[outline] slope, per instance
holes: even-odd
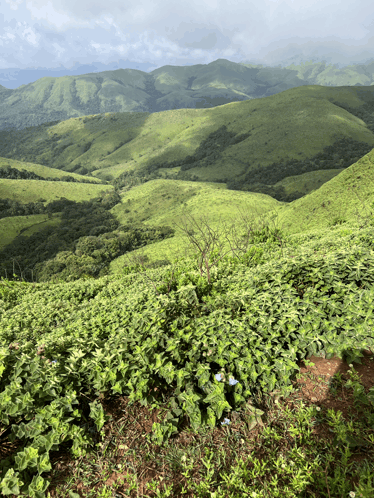
[[[184,232],[177,225],[183,225],[187,215],[192,217],[207,219],[209,224],[216,230],[224,225],[231,226],[234,221],[238,230],[241,223],[238,215],[240,211],[252,220],[257,220],[259,216],[271,211],[284,204],[279,202],[267,195],[248,192],[229,191],[224,184],[205,183],[171,180],[157,179],[135,187],[122,194],[122,203],[111,208],[111,212],[119,221],[124,226],[141,223],[149,227],[169,226],[175,229],[175,235],[169,239],[148,245],[140,251],[149,256],[149,262],[168,259],[172,261],[185,254]],[[128,258],[126,254],[111,262],[110,268],[113,273],[121,272],[124,265],[128,264]],[[135,255],[138,251],[132,251]]]
[[[331,64],[319,63],[292,65],[282,68],[231,62],[225,59],[219,59],[208,64],[199,64],[185,67],[181,66],[164,66],[148,73],[133,69],[121,69],[73,76],[45,77],[12,90],[0,86],[0,131],[9,128],[22,129],[53,121],[62,121],[70,118],[106,112],[158,112],[166,110],[188,108],[210,108],[231,102],[267,97],[288,89],[305,85],[342,86],[370,86],[373,82],[374,64],[359,64],[340,69]]]
[[[229,188],[254,190],[254,184],[273,186],[286,178],[312,172],[319,176],[321,170],[343,170],[374,148],[374,120],[372,113],[374,106],[374,87],[352,87],[330,88],[318,86],[304,86],[285,91],[267,98],[233,103],[210,109],[184,109],[154,113],[120,113],[89,116],[71,119],[54,125],[45,125],[16,132],[0,132],[0,155],[53,167],[68,172],[89,173],[108,182],[126,172],[130,172],[139,176],[153,175],[186,180],[218,181],[227,183]],[[261,190],[281,200],[282,193]],[[309,191],[307,187],[299,196]]]
[[[364,224],[366,220],[374,218],[374,151],[371,151],[349,167],[311,193],[286,205],[279,206],[272,212],[266,214],[267,219],[277,216],[279,227],[289,234],[294,234],[312,230],[325,229],[333,223],[338,224],[342,222]]]
[[[114,191],[113,185],[108,185],[84,183],[76,183],[60,181],[25,180],[19,179],[13,180],[0,178],[0,199],[10,199],[21,204],[33,203],[45,206],[55,200],[65,198],[71,201],[77,202],[90,200],[98,196],[103,191]],[[46,213],[23,216],[9,216],[4,218],[0,218],[0,250],[7,246],[19,235],[28,236],[47,227],[51,227],[59,225],[61,221],[60,217],[56,214],[49,218]]]
[[[267,224],[272,228],[279,228],[286,238],[286,246],[293,238],[297,242],[298,237],[309,239],[315,231],[327,233],[333,226],[343,224],[342,228],[352,226],[363,226],[366,222],[374,219],[374,150],[313,192],[290,203],[281,203],[266,195],[247,192],[228,191],[224,185],[207,184],[203,187],[194,182],[176,182],[164,180],[154,180],[123,194],[122,203],[111,210],[123,224],[133,221],[143,220],[149,226],[165,223],[177,229],[173,238],[157,242],[139,250],[133,251],[131,258],[143,255],[148,256],[148,263],[168,258],[172,263],[185,254],[185,248],[189,247],[186,234],[174,224],[183,225],[183,220],[188,221],[187,226],[192,227],[198,232],[185,215],[190,215],[201,225],[205,216],[213,230],[222,230],[225,222],[229,227],[233,221],[240,234],[241,214],[247,216],[252,228],[256,229]],[[124,265],[130,262],[126,254],[111,262],[112,273],[120,273]],[[168,197],[168,205],[162,204],[162,197]]]
[[[67,176],[65,172],[61,170],[54,168],[37,164],[15,160],[13,159],[0,157],[0,168],[5,168],[9,167],[13,169],[17,169],[19,171],[23,170],[34,173],[39,176],[46,179],[49,178],[61,178]],[[75,173],[69,171],[69,175],[78,181],[85,181],[89,180],[91,183],[102,184],[100,179],[93,177],[89,177]]]

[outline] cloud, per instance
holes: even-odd
[[[0,19],[0,68],[53,67],[63,66],[71,67],[77,62],[85,64],[97,61],[107,63],[123,59],[141,62],[152,62],[156,68],[166,64],[178,65],[208,63],[219,58],[224,58],[237,62],[244,60],[265,61],[270,64],[300,52],[309,57],[327,55],[349,61],[362,57],[374,57],[374,3],[370,0],[265,0],[261,2],[237,0],[210,0],[203,2],[195,0],[178,3],[173,0],[141,0],[129,3],[122,0],[17,0],[2,0]]]

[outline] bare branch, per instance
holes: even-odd
[[[244,233],[237,235],[236,229],[238,224],[237,217],[229,228],[225,223],[219,222],[220,230],[213,230],[209,224],[206,217],[200,217],[200,225],[192,215],[185,215],[182,219],[182,226],[175,224],[187,237],[189,243],[193,249],[194,255],[198,257],[198,264],[200,275],[203,275],[205,269],[206,274],[210,283],[210,268],[215,265],[225,257],[231,251],[235,257],[247,252],[249,243],[255,232],[269,226],[264,220],[264,215],[258,214],[255,216],[252,211],[251,224],[249,221],[249,215],[245,215],[240,212],[242,223],[239,227],[243,228],[244,224]],[[283,246],[281,238],[275,233],[273,234],[280,242],[283,256]],[[225,251],[224,249],[228,242],[230,249]],[[233,236],[234,242],[229,238],[229,233]],[[224,232],[223,241],[220,235]],[[187,224],[186,217],[189,221],[190,225]],[[254,229],[252,225],[256,225]]]
[[[136,249],[138,253],[126,253],[127,260],[134,265],[139,265],[142,267],[143,271],[141,274],[145,276],[152,284],[154,288],[157,295],[160,295],[155,284],[154,280],[150,278],[147,272],[146,268],[144,264],[148,258],[145,254],[143,248]],[[172,265],[171,277],[167,284],[168,288],[168,295],[171,288],[171,284],[174,278],[174,273],[176,268]]]

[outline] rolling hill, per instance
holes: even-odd
[[[126,175],[145,176],[153,173],[157,177],[227,183],[229,188],[266,193],[282,201],[290,201],[309,192],[316,187],[314,177],[322,178],[321,171],[329,171],[328,179],[356,161],[374,147],[373,87],[347,87],[329,88],[318,86],[304,86],[284,91],[268,98],[232,103],[209,109],[181,109],[150,114],[144,113],[109,113],[76,118],[54,124],[46,124],[22,130],[0,131],[0,156],[44,165],[71,173],[90,174],[105,181],[112,181]],[[298,188],[295,197],[285,195],[280,182],[290,177],[299,177],[307,173],[306,182],[299,178],[288,181],[288,191],[291,192],[290,182],[296,181]]]
[[[331,64],[320,63],[292,64],[284,68],[231,62],[225,59],[219,59],[208,64],[201,64],[189,66],[164,66],[148,73],[133,69],[122,69],[92,73],[76,76],[44,77],[15,89],[7,89],[0,85],[0,130],[12,128],[21,129],[53,121],[64,121],[70,118],[109,112],[144,112],[153,113],[167,110],[191,108],[196,109],[216,107],[231,102],[263,98],[276,94],[285,90],[305,85],[340,86],[371,86],[374,80],[374,63],[353,65],[340,69]]]
[[[112,192],[110,216],[114,216],[117,235],[135,226],[140,230],[174,226],[174,235],[148,244],[145,250],[153,262],[173,257],[181,246],[182,234],[174,224],[187,212],[193,215],[208,213],[215,227],[237,215],[236,208],[249,207],[254,218],[263,215],[280,223],[285,234],[291,235],[313,229],[324,229],[343,219],[349,223],[356,218],[358,204],[357,192],[371,207],[372,163],[374,144],[374,90],[372,86],[324,86],[303,84],[260,98],[249,98],[209,108],[187,108],[152,112],[109,112],[73,117],[63,121],[47,122],[33,127],[0,131],[0,166],[3,171],[9,167],[40,176],[36,178],[13,179],[9,176],[0,180],[0,199],[12,198],[19,203],[37,203],[43,199],[43,214],[28,207],[28,216],[16,216],[17,208],[13,207],[13,215],[0,219],[3,250],[12,242],[36,235],[47,226],[58,228],[62,222],[62,210],[46,217],[47,205],[63,198],[72,203],[98,201],[98,196]],[[234,88],[244,94],[248,74],[246,66],[219,60],[205,67],[161,68],[153,72],[158,75],[158,81],[177,92],[182,88],[181,81],[193,88],[204,88],[214,84]],[[306,66],[293,71],[311,78],[323,77]],[[79,237],[75,234],[66,244],[66,248],[73,251]],[[123,255],[110,262],[112,271],[120,260],[123,267]],[[199,78],[188,80],[194,69],[201,69]],[[278,79],[273,79],[272,88],[283,86]],[[93,226],[88,232],[81,233],[81,237],[96,233]],[[237,76],[234,83],[231,77],[235,68]],[[345,212],[341,211],[343,194]],[[131,70],[132,76],[142,71]]]

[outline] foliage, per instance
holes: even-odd
[[[334,233],[330,241],[334,246],[324,258],[314,252],[315,244],[300,246],[294,258],[279,256],[279,242],[274,232],[267,230],[257,231],[253,239],[262,240],[250,248],[253,255],[273,240],[259,263],[254,262],[247,268],[248,253],[233,266],[230,259],[220,259],[210,270],[210,282],[194,269],[192,260],[180,261],[175,268],[159,268],[146,271],[154,286],[144,283],[144,266],[121,278],[89,279],[86,274],[77,282],[67,283],[23,284],[15,299],[6,282],[1,294],[0,333],[1,378],[0,385],[1,423],[11,430],[10,439],[21,443],[15,455],[1,461],[3,494],[26,492],[31,496],[43,496],[50,482],[41,475],[51,469],[49,454],[64,442],[71,442],[71,453],[77,458],[84,455],[93,445],[108,418],[97,396],[128,396],[130,403],[159,406],[159,402],[152,391],[166,384],[175,388],[164,423],[153,423],[153,438],[160,446],[179,430],[183,417],[187,416],[194,432],[202,426],[214,427],[231,410],[240,411],[250,399],[254,410],[262,413],[256,400],[277,388],[286,396],[297,369],[295,361],[323,351],[327,358],[337,354],[352,362],[360,362],[361,349],[374,347],[371,317],[374,276],[374,254],[367,244],[374,235],[372,226],[364,231],[357,229],[355,239],[341,239]],[[85,256],[97,247],[96,237],[87,237],[78,245]]]
[[[134,171],[128,171],[113,180],[112,171],[104,175],[116,188],[90,201],[77,203],[62,198],[44,206],[44,200],[23,205],[7,198],[0,201],[0,218],[42,213],[61,215],[62,224],[27,237],[21,235],[0,254],[0,268],[10,279],[0,279],[0,409],[1,435],[15,445],[13,452],[0,461],[0,492],[6,495],[23,493],[33,498],[43,498],[49,486],[52,453],[66,446],[74,458],[82,458],[104,435],[104,426],[109,419],[103,401],[126,399],[159,409],[168,394],[166,417],[152,425],[152,443],[165,447],[187,422],[193,432],[229,424],[228,413],[245,413],[249,428],[255,427],[264,412],[261,400],[276,393],[286,397],[299,368],[296,363],[313,355],[339,356],[349,363],[361,363],[363,349],[374,349],[373,324],[374,270],[373,225],[350,227],[343,216],[334,216],[323,237],[310,232],[293,238],[267,226],[251,229],[247,225],[241,235],[223,225],[223,239],[206,223],[181,226],[195,256],[180,259],[172,265],[166,258],[151,263],[139,248],[174,235],[172,227],[150,227],[139,224],[120,225],[109,210],[121,202],[118,188],[128,189],[161,176],[160,169],[180,168],[176,178],[199,180],[190,170],[212,168],[229,149],[251,138],[251,128],[243,133],[218,125],[204,135],[194,153],[171,157],[151,155]],[[253,163],[250,155],[244,162],[241,176],[226,179],[230,188],[266,193],[287,203],[303,195],[295,190],[286,197],[284,188],[274,185],[285,178],[310,171],[346,168],[371,148],[364,140],[340,139],[307,160],[282,159],[267,166]],[[238,475],[223,475],[230,498],[247,495],[248,488],[259,496],[300,496],[318,488],[322,496],[330,496],[328,479],[337,496],[347,495],[347,483],[335,461],[333,478],[317,463],[300,455],[296,446],[287,456],[298,460],[297,476],[278,489],[278,474],[292,474],[287,461],[279,472],[278,459],[269,483],[264,480],[265,468],[256,460],[239,461]],[[47,147],[35,142],[26,153],[47,165],[67,157],[67,169],[85,174],[97,168],[86,160],[98,142],[88,135],[78,145],[72,134],[62,143],[52,128],[58,121],[43,126],[48,134]],[[346,463],[350,448],[362,445],[356,434],[332,421],[329,426],[338,427],[335,444]],[[357,402],[367,405],[361,417],[365,430],[373,426],[374,389],[364,396],[361,387],[349,380]],[[9,157],[16,142],[31,140],[40,129],[0,133],[2,152]],[[364,121],[373,132],[372,102],[366,101],[358,110],[333,102]],[[210,492],[212,473],[192,490],[196,496],[225,495],[214,474],[215,492]],[[357,488],[363,496],[373,496],[373,475],[370,468],[361,473]],[[126,254],[130,263],[120,276],[109,275],[109,263]],[[4,167],[0,172],[8,178],[42,180],[35,174]],[[133,140],[129,133],[103,152],[100,162]],[[26,271],[35,271],[37,280],[18,282],[17,270],[24,281]],[[102,118],[89,116],[82,121],[89,127]],[[211,455],[203,461],[209,472]],[[279,436],[269,427],[270,440]],[[263,488],[251,487],[255,478]],[[44,119],[40,113],[27,121]],[[300,426],[305,412],[298,411]],[[149,79],[146,90],[155,91]],[[79,156],[68,156],[70,148]],[[187,463],[183,476],[192,468]],[[294,436],[295,427],[287,429]]]
[[[5,276],[14,274],[15,261],[21,270],[21,277],[28,281],[36,281],[41,282],[62,280],[69,282],[79,279],[84,274],[94,277],[99,277],[107,274],[110,262],[123,254],[152,242],[172,236],[174,232],[170,227],[145,227],[141,225],[127,225],[121,227],[109,210],[122,200],[117,191],[107,193],[103,192],[101,196],[88,201],[78,203],[64,199],[52,201],[43,209],[50,214],[55,213],[61,214],[62,223],[58,226],[53,228],[49,227],[27,237],[20,235],[0,252],[0,269]]]

